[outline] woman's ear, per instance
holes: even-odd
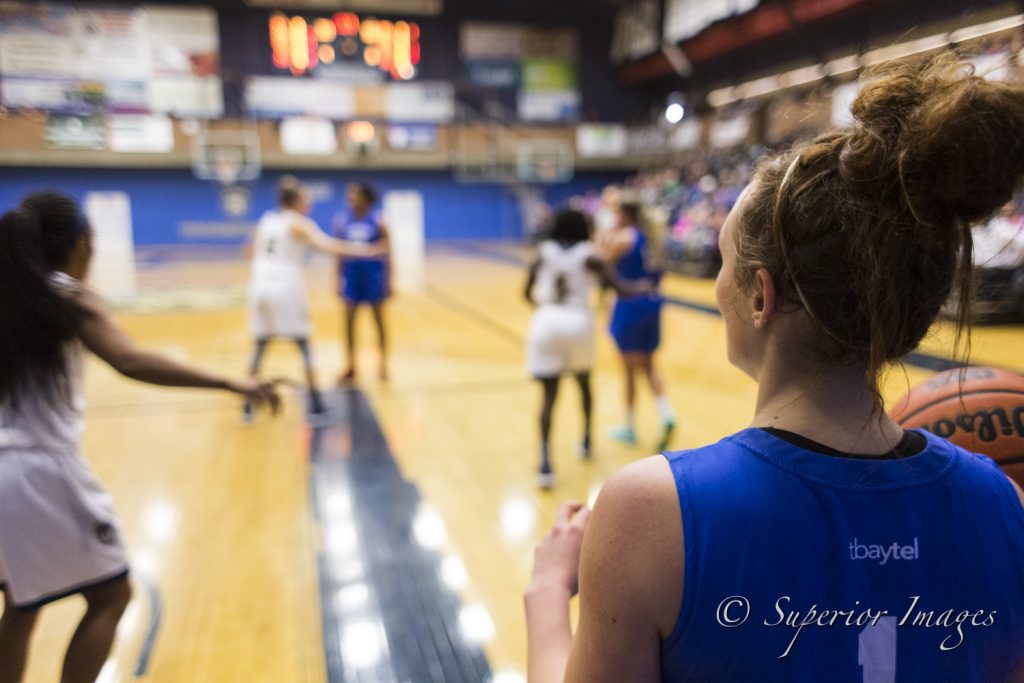
[[[770,273],[764,268],[760,268],[755,272],[754,283],[754,291],[752,295],[752,321],[755,328],[759,329],[765,327],[773,316],[775,312],[777,301],[774,281]]]

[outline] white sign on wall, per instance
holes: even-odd
[[[696,148],[700,142],[701,128],[700,122],[693,118],[687,118],[676,126],[672,131],[669,141],[670,147],[675,150],[691,150]]]
[[[854,101],[859,93],[862,86],[860,81],[840,85],[835,87],[832,92],[831,115],[832,125],[837,128],[847,128],[853,126],[854,120],[851,110]]]
[[[576,129],[576,151],[582,157],[590,158],[601,157],[617,157],[625,155],[628,150],[628,132],[626,126],[619,124],[579,124]]]
[[[745,115],[738,115],[731,118],[713,121],[710,132],[710,142],[712,147],[719,148],[726,148],[735,146],[745,141],[750,131],[750,118]]]
[[[312,115],[333,119],[349,119],[355,117],[355,97],[352,87],[336,81],[309,79],[300,79],[289,77],[260,76],[247,79],[245,86],[245,100],[248,111],[252,114],[261,116],[272,117],[295,115]]]
[[[96,111],[128,113],[172,113],[189,116],[217,117],[223,114],[219,59],[219,31],[216,10],[207,8],[152,6],[126,7],[118,4],[81,6],[68,4],[2,1],[0,5],[0,74],[6,83],[25,86],[11,95],[6,87],[0,93],[6,106],[89,113]]]
[[[664,39],[668,42],[677,42],[693,37],[715,22],[729,17],[747,12],[755,8],[760,0],[666,0],[663,29]]]
[[[93,232],[93,256],[90,268],[89,281],[99,291],[106,296],[115,300],[133,296],[137,293],[137,287],[130,199],[126,192],[113,191],[109,192],[87,192],[82,206]]]
[[[285,118],[280,124],[280,142],[282,150],[287,154],[306,155],[331,155],[337,150],[338,144],[337,132],[333,123],[327,119],[311,116]]]
[[[452,121],[455,111],[453,86],[446,82],[416,82],[414,83],[393,83],[387,86],[387,118],[392,121],[402,121],[442,123]]]
[[[422,194],[416,191],[402,190],[386,192],[383,197],[383,209],[384,219],[390,232],[391,256],[395,287],[401,291],[415,291],[422,288],[425,280],[425,266],[424,207]]]
[[[142,153],[170,153],[174,147],[173,123],[169,117],[156,115],[112,115],[107,117],[108,149],[117,152]]]
[[[1002,51],[993,53],[978,55],[970,59],[975,68],[975,74],[989,80],[998,81],[1004,81],[1009,79],[1010,75],[1010,56],[1009,52]]]

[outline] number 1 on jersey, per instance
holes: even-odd
[[[896,683],[896,663],[897,619],[893,616],[886,616],[867,626],[860,632],[858,643],[858,662],[863,671],[863,683]]]

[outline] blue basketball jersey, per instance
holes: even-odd
[[[358,218],[352,215],[351,212],[346,211],[336,215],[333,224],[333,231],[335,236],[344,240],[366,244],[375,243],[381,239],[380,218],[379,212],[369,211],[365,216]]]
[[[618,348],[625,353],[652,353],[660,346],[661,333],[660,318],[662,299],[660,294],[653,293],[637,296],[618,297],[613,308],[609,326],[609,330]],[[636,238],[632,247],[627,254],[616,263],[616,270],[620,279],[634,282],[646,279],[653,281],[656,286],[660,279],[660,272],[652,266],[648,248],[648,241],[642,230],[634,229]]]
[[[380,257],[345,257],[340,260],[341,293],[344,298],[351,301],[376,303],[386,298],[386,271],[385,260]],[[335,217],[332,230],[337,238],[365,244],[377,243],[382,237],[379,213],[372,211],[359,218],[346,211]]]
[[[881,683],[900,681],[1006,681],[1016,665],[1024,675],[1024,510],[1010,482],[989,458],[968,452],[924,431],[928,446],[915,456],[892,460],[835,457],[807,451],[758,429],[747,429],[705,448],[667,454],[676,482],[684,529],[685,569],[683,603],[674,632],[661,645],[663,681],[755,681]]]
[[[629,281],[636,281],[644,279],[651,279],[657,282],[660,278],[660,272],[651,265],[648,250],[648,240],[642,231],[634,228],[636,238],[630,251],[616,263],[616,271],[621,279]]]

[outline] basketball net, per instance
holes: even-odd
[[[233,148],[221,148],[216,151],[214,167],[215,176],[220,183],[225,186],[234,184],[238,177],[241,167],[240,162]]]

